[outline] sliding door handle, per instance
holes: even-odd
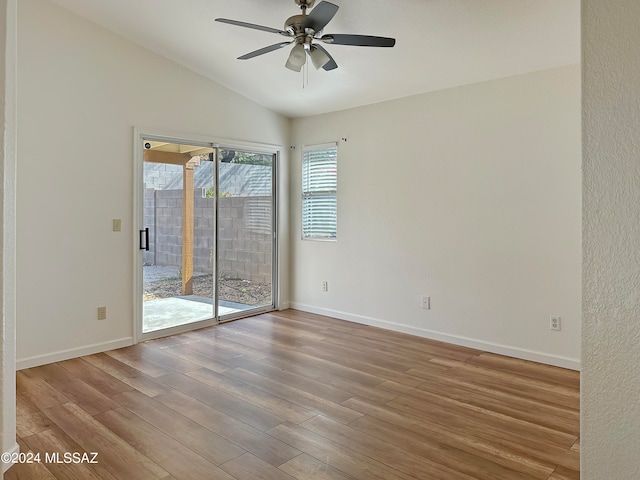
[[[149,228],[145,228],[144,230],[140,230],[140,249],[148,251],[149,249]],[[143,234],[144,236],[144,244],[143,241]]]

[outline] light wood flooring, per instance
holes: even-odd
[[[262,315],[126,348],[20,371],[17,375],[17,413],[19,443],[23,452],[41,452],[42,463],[14,465],[5,475],[6,479],[144,480],[148,479],[291,480],[431,480],[522,480],[529,479],[570,480],[579,479],[579,373],[292,310]],[[97,464],[44,463],[45,452],[74,452],[98,452]]]

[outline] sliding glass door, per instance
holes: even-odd
[[[141,227],[139,231],[142,295],[140,338],[153,338],[269,310],[275,308],[275,186],[276,154],[214,145],[171,141],[153,137],[142,137],[142,204]]]
[[[217,243],[217,264],[218,278],[217,301],[219,315],[224,319],[242,315],[253,310],[274,305],[274,247],[275,243],[274,190],[274,163],[275,155],[231,149],[220,149],[218,156]]]

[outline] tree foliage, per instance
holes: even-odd
[[[221,162],[226,163],[247,164],[251,165],[272,166],[272,155],[260,153],[253,153],[241,151],[229,150],[220,150],[219,156]]]

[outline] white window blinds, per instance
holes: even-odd
[[[337,145],[334,143],[322,145],[311,146],[303,148],[302,169],[302,239],[318,239],[335,240],[337,236]]]

